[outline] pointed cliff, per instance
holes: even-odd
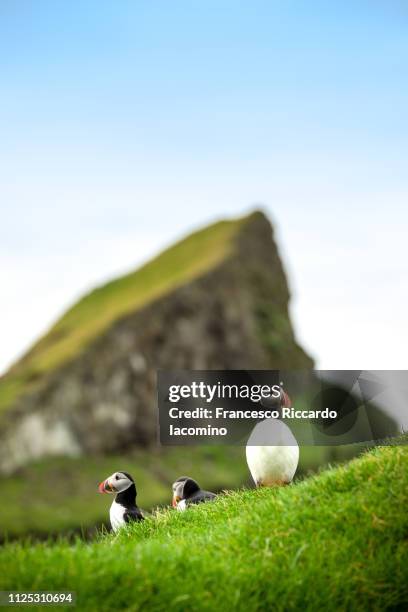
[[[156,441],[156,369],[233,369],[310,368],[314,363],[296,342],[288,311],[289,293],[286,277],[273,236],[273,229],[263,213],[256,212],[244,218],[218,222],[190,235],[135,272],[110,282],[87,295],[67,312],[0,381],[0,471],[9,472],[33,459],[52,454],[73,455],[114,451],[138,445],[148,445]]]

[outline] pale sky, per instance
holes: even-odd
[[[315,358],[320,369],[401,369],[406,367],[408,280],[408,80],[408,12],[403,2],[356,2],[322,3],[252,1],[248,2],[107,2],[95,1],[62,3],[23,1],[0,4],[0,272],[2,280],[0,330],[0,372],[4,370],[84,292],[118,274],[129,271],[187,232],[222,217],[242,215],[260,204],[273,220],[293,295],[291,311],[298,340]]]

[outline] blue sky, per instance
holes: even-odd
[[[240,215],[260,204],[277,225],[277,236],[293,293],[291,310],[298,338],[324,368],[404,368],[406,364],[408,281],[407,211],[408,107],[408,10],[403,2],[179,2],[40,2],[3,0],[0,5],[0,273],[4,279],[0,323],[0,369],[4,369],[84,291],[133,267],[190,230],[220,217]]]

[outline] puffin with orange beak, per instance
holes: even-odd
[[[192,478],[183,476],[177,479],[172,485],[173,495],[172,505],[179,511],[184,511],[189,505],[202,503],[214,500],[217,496],[213,493],[208,491],[202,490],[196,481]]]
[[[140,521],[145,518],[136,503],[136,499],[137,493],[135,483],[130,474],[126,472],[115,472],[110,476],[99,484],[99,492],[102,493],[116,494],[110,509],[110,521],[113,531],[116,532],[123,526],[128,523],[135,521]]]
[[[295,475],[299,459],[299,448],[296,439],[288,426],[280,420],[271,418],[258,423],[254,428],[248,440],[246,448],[246,455],[247,463],[253,479],[257,487],[264,486],[272,486],[289,484]],[[291,401],[289,395],[281,388],[280,397],[276,399],[279,407],[291,408]]]

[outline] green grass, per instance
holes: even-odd
[[[71,360],[118,319],[145,306],[174,289],[197,278],[226,258],[232,252],[234,238],[251,216],[240,219],[221,221],[194,233],[163,252],[151,261],[136,271],[108,283],[96,289],[87,295],[66,312],[62,317],[0,381],[0,411],[10,405],[22,394],[39,385],[49,373]]]
[[[7,500],[0,507],[0,541],[29,535],[41,538],[67,532],[86,532],[93,533],[95,526],[99,526],[108,520],[108,510],[112,500],[110,496],[97,494],[97,484],[113,472],[122,469],[130,472],[135,479],[138,490],[138,504],[147,511],[161,504],[168,504],[171,497],[171,483],[184,473],[193,474],[203,486],[217,490],[226,487],[240,487],[249,477],[242,448],[208,447],[150,449],[121,456],[117,455],[71,459],[63,457],[44,460],[34,463],[9,477],[0,478],[1,499]]]
[[[119,609],[156,611],[177,610],[402,610],[408,607],[408,514],[408,446],[378,448],[347,464],[327,471],[286,488],[236,491],[224,494],[214,503],[194,508],[183,514],[170,510],[160,512],[156,517],[122,531],[119,535],[105,535],[95,542],[24,544],[9,544],[0,549],[0,590],[46,590],[71,589],[77,592],[77,609],[90,611]]]
[[[147,512],[159,505],[168,504],[170,495],[170,483],[184,473],[193,475],[203,487],[215,490],[238,487],[251,482],[245,459],[245,449],[241,447],[151,448],[147,451],[137,451],[123,455],[71,458],[64,457],[50,458],[33,463],[8,477],[0,477],[1,498],[8,501],[1,506],[0,517],[0,540],[20,538],[28,535],[40,538],[70,532],[81,532],[93,535],[96,527],[107,520],[111,498],[97,494],[96,485],[106,476],[121,468],[129,471],[135,478],[138,489],[138,502]],[[343,461],[362,451],[360,445],[341,447],[301,447],[298,475],[303,475],[316,471],[321,465]],[[27,504],[31,510],[27,514]]]

